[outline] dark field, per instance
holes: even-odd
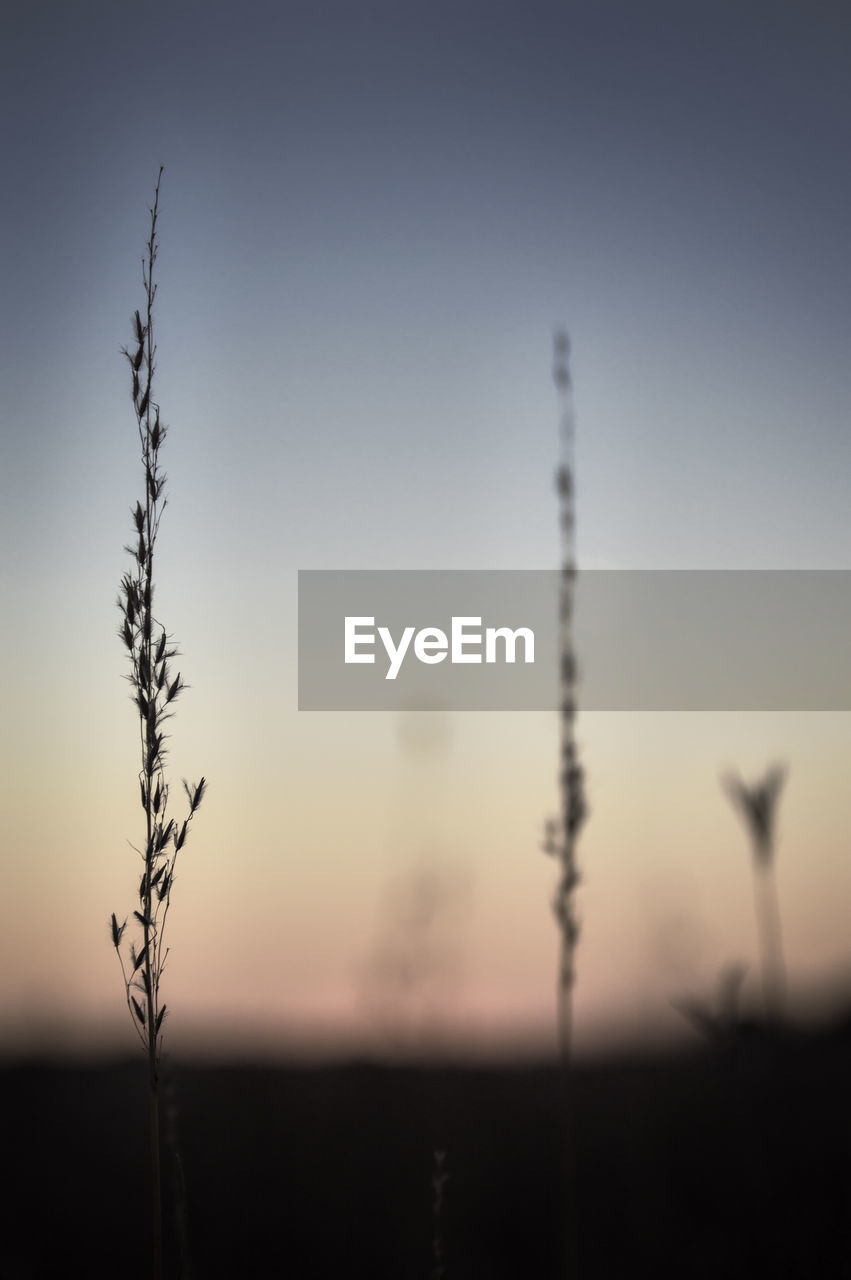
[[[172,1154],[166,1149],[167,1276],[210,1277],[372,1277],[376,1280],[428,1280],[433,1274],[433,1151],[445,1149],[448,1176],[440,1228],[447,1280],[561,1276],[560,1175],[557,1073],[550,1068],[216,1067],[177,1063],[170,1070],[186,1193],[182,1216]],[[579,1276],[614,1278],[633,1276],[851,1278],[851,1024],[828,1032],[776,1042],[755,1031],[690,1055],[625,1058],[579,1066],[574,1072]],[[6,1189],[0,1250],[1,1277],[141,1277],[150,1273],[146,1072],[141,1061],[111,1067],[17,1066],[2,1070]],[[186,1241],[186,1262],[181,1270],[181,1235]]]

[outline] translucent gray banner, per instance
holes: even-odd
[[[851,571],[711,571],[584,571],[575,578],[573,638],[579,669],[579,707],[586,710],[851,710]],[[299,710],[551,710],[558,706],[558,629],[560,574],[556,571],[306,571],[298,574]]]

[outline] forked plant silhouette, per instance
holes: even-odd
[[[119,634],[127,650],[130,666],[129,678],[138,719],[141,759],[138,790],[145,823],[142,847],[132,845],[142,864],[137,907],[132,913],[137,941],[123,942],[128,919],[119,924],[115,912],[111,918],[111,938],[120,963],[128,1012],[147,1059],[150,1109],[153,1276],[159,1280],[163,1266],[159,1067],[166,1005],[161,999],[160,986],[168,955],[164,936],[175,876],[177,856],[186,843],[189,826],[205,794],[206,780],[184,786],[189,807],[182,822],[169,815],[169,785],[165,772],[166,742],[165,726],[185,685],[180,670],[175,674],[171,665],[179,652],[154,612],[154,558],[164,506],[166,478],[160,464],[160,451],[167,433],[153,394],[156,350],[153,334],[158,207],[162,171],[160,167],[150,214],[150,231],[142,261],[144,309],[133,314],[133,345],[121,350],[130,367],[132,404],[137,425],[144,476],[144,496],[133,509],[133,543],[125,547],[134,564],[121,580],[118,602],[122,620]]]
[[[768,769],[764,778],[749,785],[730,773],[723,778],[724,789],[746,825],[752,846],[756,913],[761,959],[763,993],[765,1014],[768,1021],[778,1021],[784,1015],[786,994],[786,975],[774,863],[775,847],[776,810],[786,774],[785,766],[775,765]]]

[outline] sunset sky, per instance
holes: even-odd
[[[0,1032],[12,1046],[134,1048],[106,920],[133,910],[139,833],[138,736],[114,605],[142,476],[123,346],[142,298],[141,258],[157,171],[162,163],[156,395],[171,431],[162,455],[170,484],[159,544],[158,613],[179,642],[188,689],[172,725],[171,778],[207,776],[210,791],[178,867],[164,986],[169,1046],[392,1048],[433,1043],[552,1046],[557,936],[549,905],[557,868],[539,849],[544,820],[557,809],[557,716],[544,713],[422,714],[298,712],[296,586],[298,569],[547,569],[557,565],[557,400],[550,373],[553,329],[570,329],[575,393],[578,562],[586,568],[851,569],[851,175],[851,29],[842,3],[360,3],[81,3],[6,4],[0,41],[4,186],[0,374],[3,663]],[[593,815],[582,835],[576,1043],[590,1049],[604,1032],[682,1031],[672,998],[711,995],[726,963],[747,964],[746,998],[760,996],[750,863],[745,831],[718,784],[726,768],[754,778],[777,759],[791,770],[779,811],[778,883],[791,985],[799,1001],[850,977],[851,822],[849,713],[583,713],[576,726]]]

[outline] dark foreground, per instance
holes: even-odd
[[[445,1280],[542,1280],[566,1274],[559,1260],[571,1236],[563,1230],[557,1074],[549,1068],[229,1068],[174,1064],[172,1121],[185,1178],[185,1201],[166,1146],[167,1277],[272,1277],[395,1280],[432,1280],[436,1236],[442,1248]],[[780,1043],[754,1033],[697,1054],[602,1062],[578,1068],[574,1076],[578,1277],[629,1280],[633,1276],[844,1280],[851,1273],[851,1039],[848,1028]],[[142,1277],[149,1274],[147,1105],[142,1061],[102,1068],[19,1066],[2,1070],[4,1149],[8,1188],[3,1198],[0,1277]],[[435,1228],[433,1179],[436,1149],[446,1152],[443,1208]]]

